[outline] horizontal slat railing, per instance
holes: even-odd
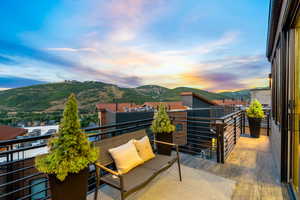
[[[31,181],[37,178],[47,178],[44,174],[37,171],[34,165],[34,157],[37,155],[46,153],[46,142],[44,142],[53,136],[51,135],[44,135],[40,136],[28,137],[25,138],[1,141],[0,144],[2,151],[0,151],[0,200],[21,199],[31,199],[41,193],[45,194],[44,199],[50,198],[48,184],[47,185],[48,180],[44,181],[39,181],[36,183],[32,184]],[[135,130],[149,127],[151,123],[152,119],[143,119],[145,120],[140,120],[116,124],[84,129],[90,139],[94,140],[100,139],[103,137],[112,137],[116,135],[121,134]],[[42,183],[46,183],[46,186],[43,190],[32,193],[30,192],[31,187]],[[91,173],[89,180],[89,189],[91,193],[95,183],[94,173]],[[23,146],[27,143],[36,142],[40,140],[43,144]],[[40,152],[41,149],[45,150]]]
[[[237,111],[235,112],[230,114],[224,117],[216,123],[217,128],[218,142],[218,146],[219,158],[218,162],[225,163],[226,159],[227,159],[237,143],[237,142],[240,137],[240,135],[244,133],[244,124],[245,112],[243,111]]]
[[[19,199],[32,199],[34,196],[43,199],[51,198],[47,178],[44,174],[37,171],[34,165],[34,157],[41,154],[47,153],[47,149],[46,145],[47,141],[53,135],[44,135],[40,136],[29,137],[4,141],[0,141],[1,150],[0,153],[0,200]],[[199,115],[206,109],[196,109],[184,111],[189,113],[186,120],[178,119],[174,118],[172,122],[179,121],[187,123],[187,144],[180,147],[180,151],[205,158],[215,160],[219,162],[224,162],[234,147],[234,144],[242,131],[244,120],[241,118],[243,111],[238,111],[227,115],[223,117],[213,117],[209,115],[202,117]],[[140,129],[149,128],[153,119],[146,119],[127,122],[96,127],[84,129],[91,141],[95,141]],[[95,185],[94,171],[92,169],[89,180],[89,192],[92,192]],[[45,183],[44,189],[40,191],[31,191],[31,187]],[[148,131],[151,137],[153,137],[152,133]],[[222,126],[218,125],[221,121]],[[235,128],[231,127],[235,124]],[[33,180],[38,181],[33,183]]]

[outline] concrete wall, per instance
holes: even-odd
[[[250,93],[251,97],[251,101],[254,101],[252,100],[257,99],[261,104],[269,106],[271,105],[271,90],[269,89],[265,90],[251,90]]]
[[[210,104],[206,102],[202,101],[202,100],[195,97],[193,97],[193,106],[191,107],[196,108],[207,108],[213,105],[214,104]]]
[[[214,104],[210,104],[192,95],[185,95],[181,96],[181,98],[182,101],[184,106],[187,106],[191,108],[208,108],[208,107],[213,105]]]
[[[270,136],[271,148],[272,152],[276,165],[277,173],[281,174],[280,173],[280,169],[281,165],[280,166],[281,160],[281,134],[278,124],[277,126],[273,120],[272,119],[271,126],[271,131]]]
[[[181,96],[181,101],[182,101],[184,106],[187,106],[191,108],[193,107],[193,99],[192,95],[188,95],[184,96]]]

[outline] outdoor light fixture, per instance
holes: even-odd
[[[269,88],[271,88],[272,84],[272,73],[269,73],[268,77],[269,81]]]

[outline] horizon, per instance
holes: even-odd
[[[222,90],[215,92],[217,91],[213,91],[202,89],[201,89],[190,87],[181,86],[175,87],[172,88],[158,85],[142,85],[134,87],[122,87],[118,85],[114,84],[111,84],[120,88],[136,88],[146,86],[154,86],[161,87],[169,89],[174,89],[183,87],[192,89],[196,89],[206,91],[211,93],[215,93],[232,92],[239,92],[239,91],[255,89],[260,88],[266,88],[264,87],[256,87],[243,89],[231,90]],[[11,88],[0,88],[0,92],[2,91],[6,91],[12,89],[22,88],[25,87],[29,87],[38,85],[49,84],[64,83],[70,81],[70,82],[74,81],[82,83],[86,82],[90,82],[91,81],[86,81],[68,80],[63,80],[65,81],[53,82],[38,83],[36,84],[23,86],[19,87]],[[107,83],[99,81],[94,81],[92,82],[97,82],[106,84],[110,84],[111,83]]]
[[[68,0],[60,2],[51,0],[18,2],[13,0],[3,3],[0,9],[1,23],[3,29],[0,33],[0,90],[68,80],[87,81],[98,81],[116,85],[120,87],[136,87],[144,85],[159,85],[170,89],[178,87],[188,87],[216,92],[225,91],[233,91],[268,86],[267,76],[270,71],[270,65],[265,57],[265,52],[268,18],[268,10],[269,0],[251,0],[240,2],[229,0],[202,2],[194,0],[187,2],[176,0],[155,0],[150,3],[145,0],[113,0],[109,2],[92,0],[86,1],[80,0],[75,2]],[[13,10],[18,11],[18,16],[14,14]]]

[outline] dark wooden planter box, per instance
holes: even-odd
[[[88,178],[89,172],[88,168],[85,168],[78,173],[74,174],[76,173],[68,174],[68,175],[64,181],[60,181],[60,180],[56,178],[56,175],[50,174],[48,175],[49,179],[49,182],[51,190],[51,199],[54,200],[65,200],[69,199],[76,200],[86,200],[87,191],[88,183]]]
[[[161,133],[156,133],[156,140],[170,143],[173,143],[173,132],[169,133],[164,133],[165,132]],[[172,146],[163,144],[157,144],[157,152],[158,154],[167,155],[171,155]]]
[[[251,137],[255,138],[259,138],[260,137],[260,133],[261,123],[262,119],[260,118],[252,118],[248,117],[249,126],[250,132]]]

